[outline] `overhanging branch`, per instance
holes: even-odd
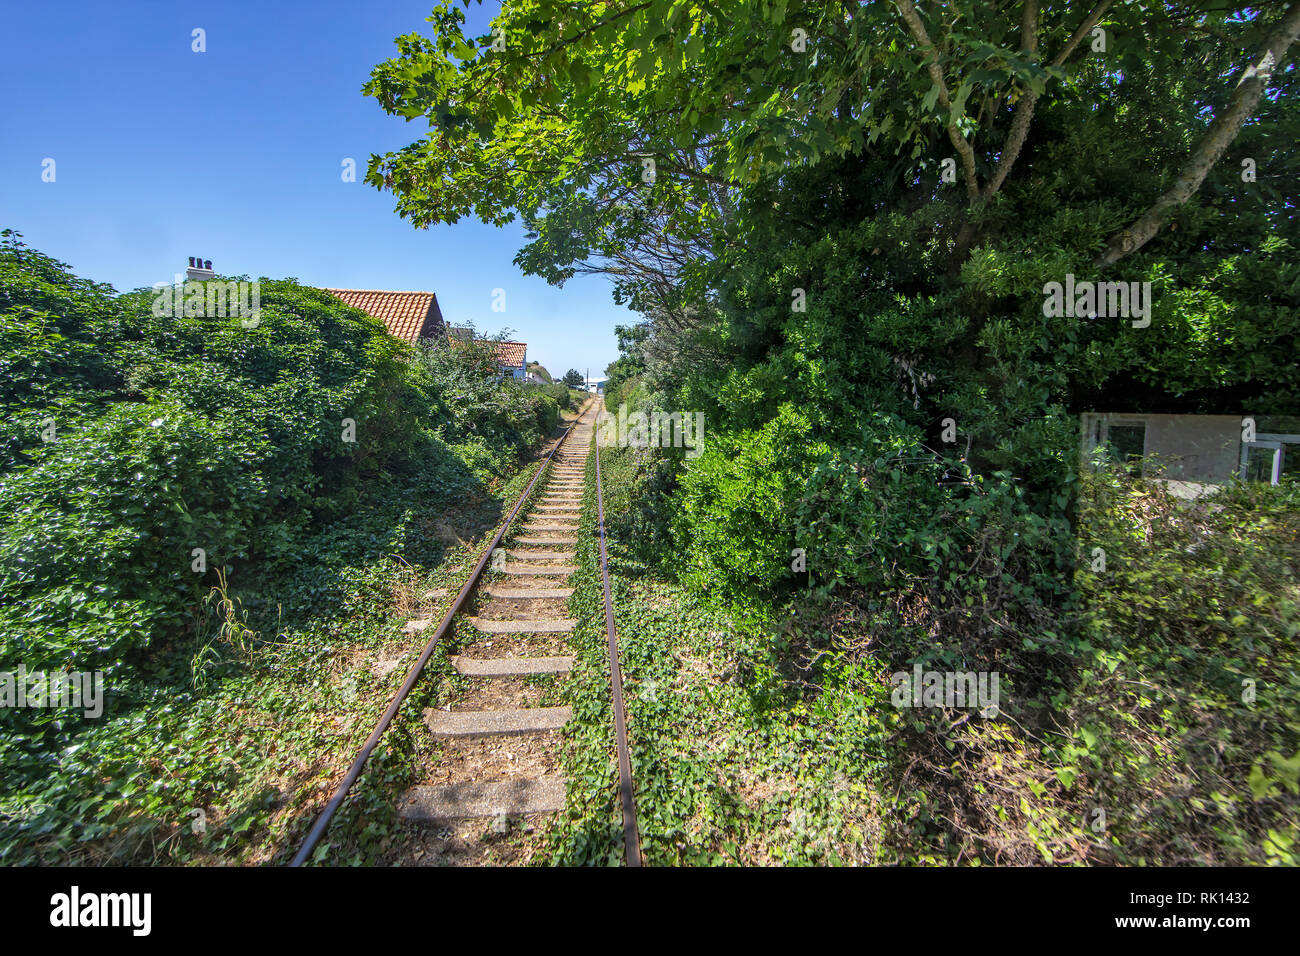
[[[1031,90],[1025,90],[1017,104],[1007,139],[1002,149],[999,163],[990,182],[983,193],[983,199],[989,199],[1001,188],[1019,156],[1027,137],[1039,95]],[[1051,62],[1052,67],[1062,65],[1094,27],[1111,5],[1111,0],[1102,0],[1091,11]],[[1038,5],[1036,0],[1026,0],[1022,21],[1022,50],[1033,53],[1037,50],[1037,23]]]
[[[1216,117],[1182,168],[1173,186],[1164,193],[1128,228],[1112,236],[1105,251],[1097,260],[1097,265],[1108,266],[1143,247],[1158,232],[1169,213],[1189,200],[1238,133],[1244,122],[1250,117],[1267,87],[1273,72],[1282,62],[1287,50],[1300,34],[1300,3],[1292,3],[1265,44],[1263,51],[1243,70],[1227,107]]]
[[[947,132],[950,140],[961,158],[967,190],[968,198],[973,201],[979,198],[979,192],[973,148],[957,127],[951,112],[951,102],[936,48],[930,39],[912,0],[896,0],[901,15],[926,57],[926,66],[932,81],[938,89],[938,100],[949,113]]]

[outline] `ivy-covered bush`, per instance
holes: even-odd
[[[717,589],[725,593],[748,589],[764,589],[790,581],[790,552],[798,543],[798,535],[793,532],[794,517],[804,490],[804,480],[823,447],[808,441],[810,429],[806,418],[789,406],[783,406],[775,419],[760,429],[707,437],[704,453],[696,461],[684,463],[673,526],[684,577],[703,590]]]
[[[571,387],[562,382],[548,384],[539,388],[541,392],[552,399],[557,405],[559,409],[569,410],[575,407],[575,392]]]
[[[156,316],[151,289],[116,296],[109,287],[88,282],[7,232],[0,255],[0,509],[7,517],[0,530],[0,653],[10,661],[20,652],[28,666],[115,670],[162,637],[181,632],[218,572],[275,574],[304,559],[304,537],[328,521],[367,507],[367,496],[384,483],[418,481],[442,501],[464,493],[468,483],[494,484],[559,420],[556,402],[550,396],[483,374],[473,354],[443,347],[412,349],[386,334],[382,323],[294,280],[261,280],[259,323],[250,329],[234,318]]]
[[[1191,503],[1175,497],[1158,481],[1134,481],[1109,471],[1085,477],[1080,498],[1080,563],[1076,581],[1084,599],[1078,675],[1069,693],[1069,735],[1048,750],[1059,784],[1073,799],[1110,806],[1105,844],[1112,857],[1124,863],[1300,864],[1300,675],[1294,666],[1300,651],[1300,481],[1275,486],[1243,482]]]

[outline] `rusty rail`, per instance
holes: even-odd
[[[306,862],[366,765],[368,759],[422,673],[436,646],[443,637],[477,585],[496,550],[523,504],[528,500],[535,486],[588,407],[584,405],[578,416],[545,456],[535,474],[486,549],[385,711],[379,722],[358,753],[351,766],[312,828],[302,846],[289,865],[297,868]]]
[[[606,545],[606,526],[603,502],[603,484],[601,475],[599,434],[594,436],[596,466],[599,546],[603,593],[619,771],[625,852],[625,861],[629,867],[641,867],[642,859],[626,727],[620,658],[613,612]]]

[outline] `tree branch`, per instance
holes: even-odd
[[[1092,30],[1111,5],[1111,0],[1102,0],[1092,10],[1050,64],[1054,66],[1061,66],[1069,57],[1084,38],[1090,34]]]
[[[1264,45],[1264,51],[1243,70],[1228,105],[1214,120],[1181,170],[1173,186],[1164,193],[1128,228],[1112,236],[1105,251],[1097,260],[1097,265],[1108,266],[1141,248],[1158,232],[1167,214],[1190,199],[1254,110],[1266,88],[1273,73],[1300,32],[1300,3],[1292,3]]]
[[[955,121],[951,114],[951,102],[940,64],[938,52],[928,35],[912,0],[895,0],[905,22],[927,58],[927,68],[932,81],[938,88],[938,99],[945,109],[949,111],[948,136],[962,161],[968,197],[972,201],[979,198],[979,189],[976,174],[973,148],[957,128]]]
[[[983,198],[988,200],[1001,188],[1019,156],[1027,137],[1039,95],[1031,90],[1025,90],[1017,104],[1007,139],[1003,147],[998,165],[990,182],[984,191]],[[1061,66],[1090,32],[1111,5],[1111,0],[1101,0],[1088,15],[1051,62],[1052,66]],[[1031,53],[1037,51],[1037,25],[1038,5],[1036,0],[1025,0],[1021,30],[1023,51]]]
[[[989,199],[1000,189],[1016,160],[1027,136],[1037,97],[1032,90],[1025,90],[1016,108],[1009,133],[993,176],[983,193],[983,199]],[[1028,53],[1037,52],[1038,0],[1025,0],[1022,16],[1021,33],[1021,51]]]

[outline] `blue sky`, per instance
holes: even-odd
[[[394,37],[429,30],[430,0],[366,2],[158,2],[70,3],[44,2],[6,5],[0,42],[6,89],[0,100],[0,227],[17,228],[29,245],[70,264],[76,273],[124,290],[170,280],[192,254],[210,258],[219,273],[294,277],[314,286],[435,291],[446,319],[493,333],[507,326],[554,375],[574,367],[598,377],[617,354],[614,326],[637,318],[612,300],[610,283],[602,277],[577,277],[560,290],[523,274],[510,262],[523,241],[519,225],[498,229],[471,220],[419,231],[393,213],[392,197],[361,182],[369,156],[414,142],[428,125],[389,116],[359,91],[374,65],[395,54]],[[500,3],[469,8],[469,28],[483,34]],[[358,182],[342,182],[343,158],[356,159]],[[195,27],[206,30],[206,53],[191,51]],[[505,312],[492,312],[493,289],[505,289]],[[44,159],[54,159],[55,182],[42,182]]]

